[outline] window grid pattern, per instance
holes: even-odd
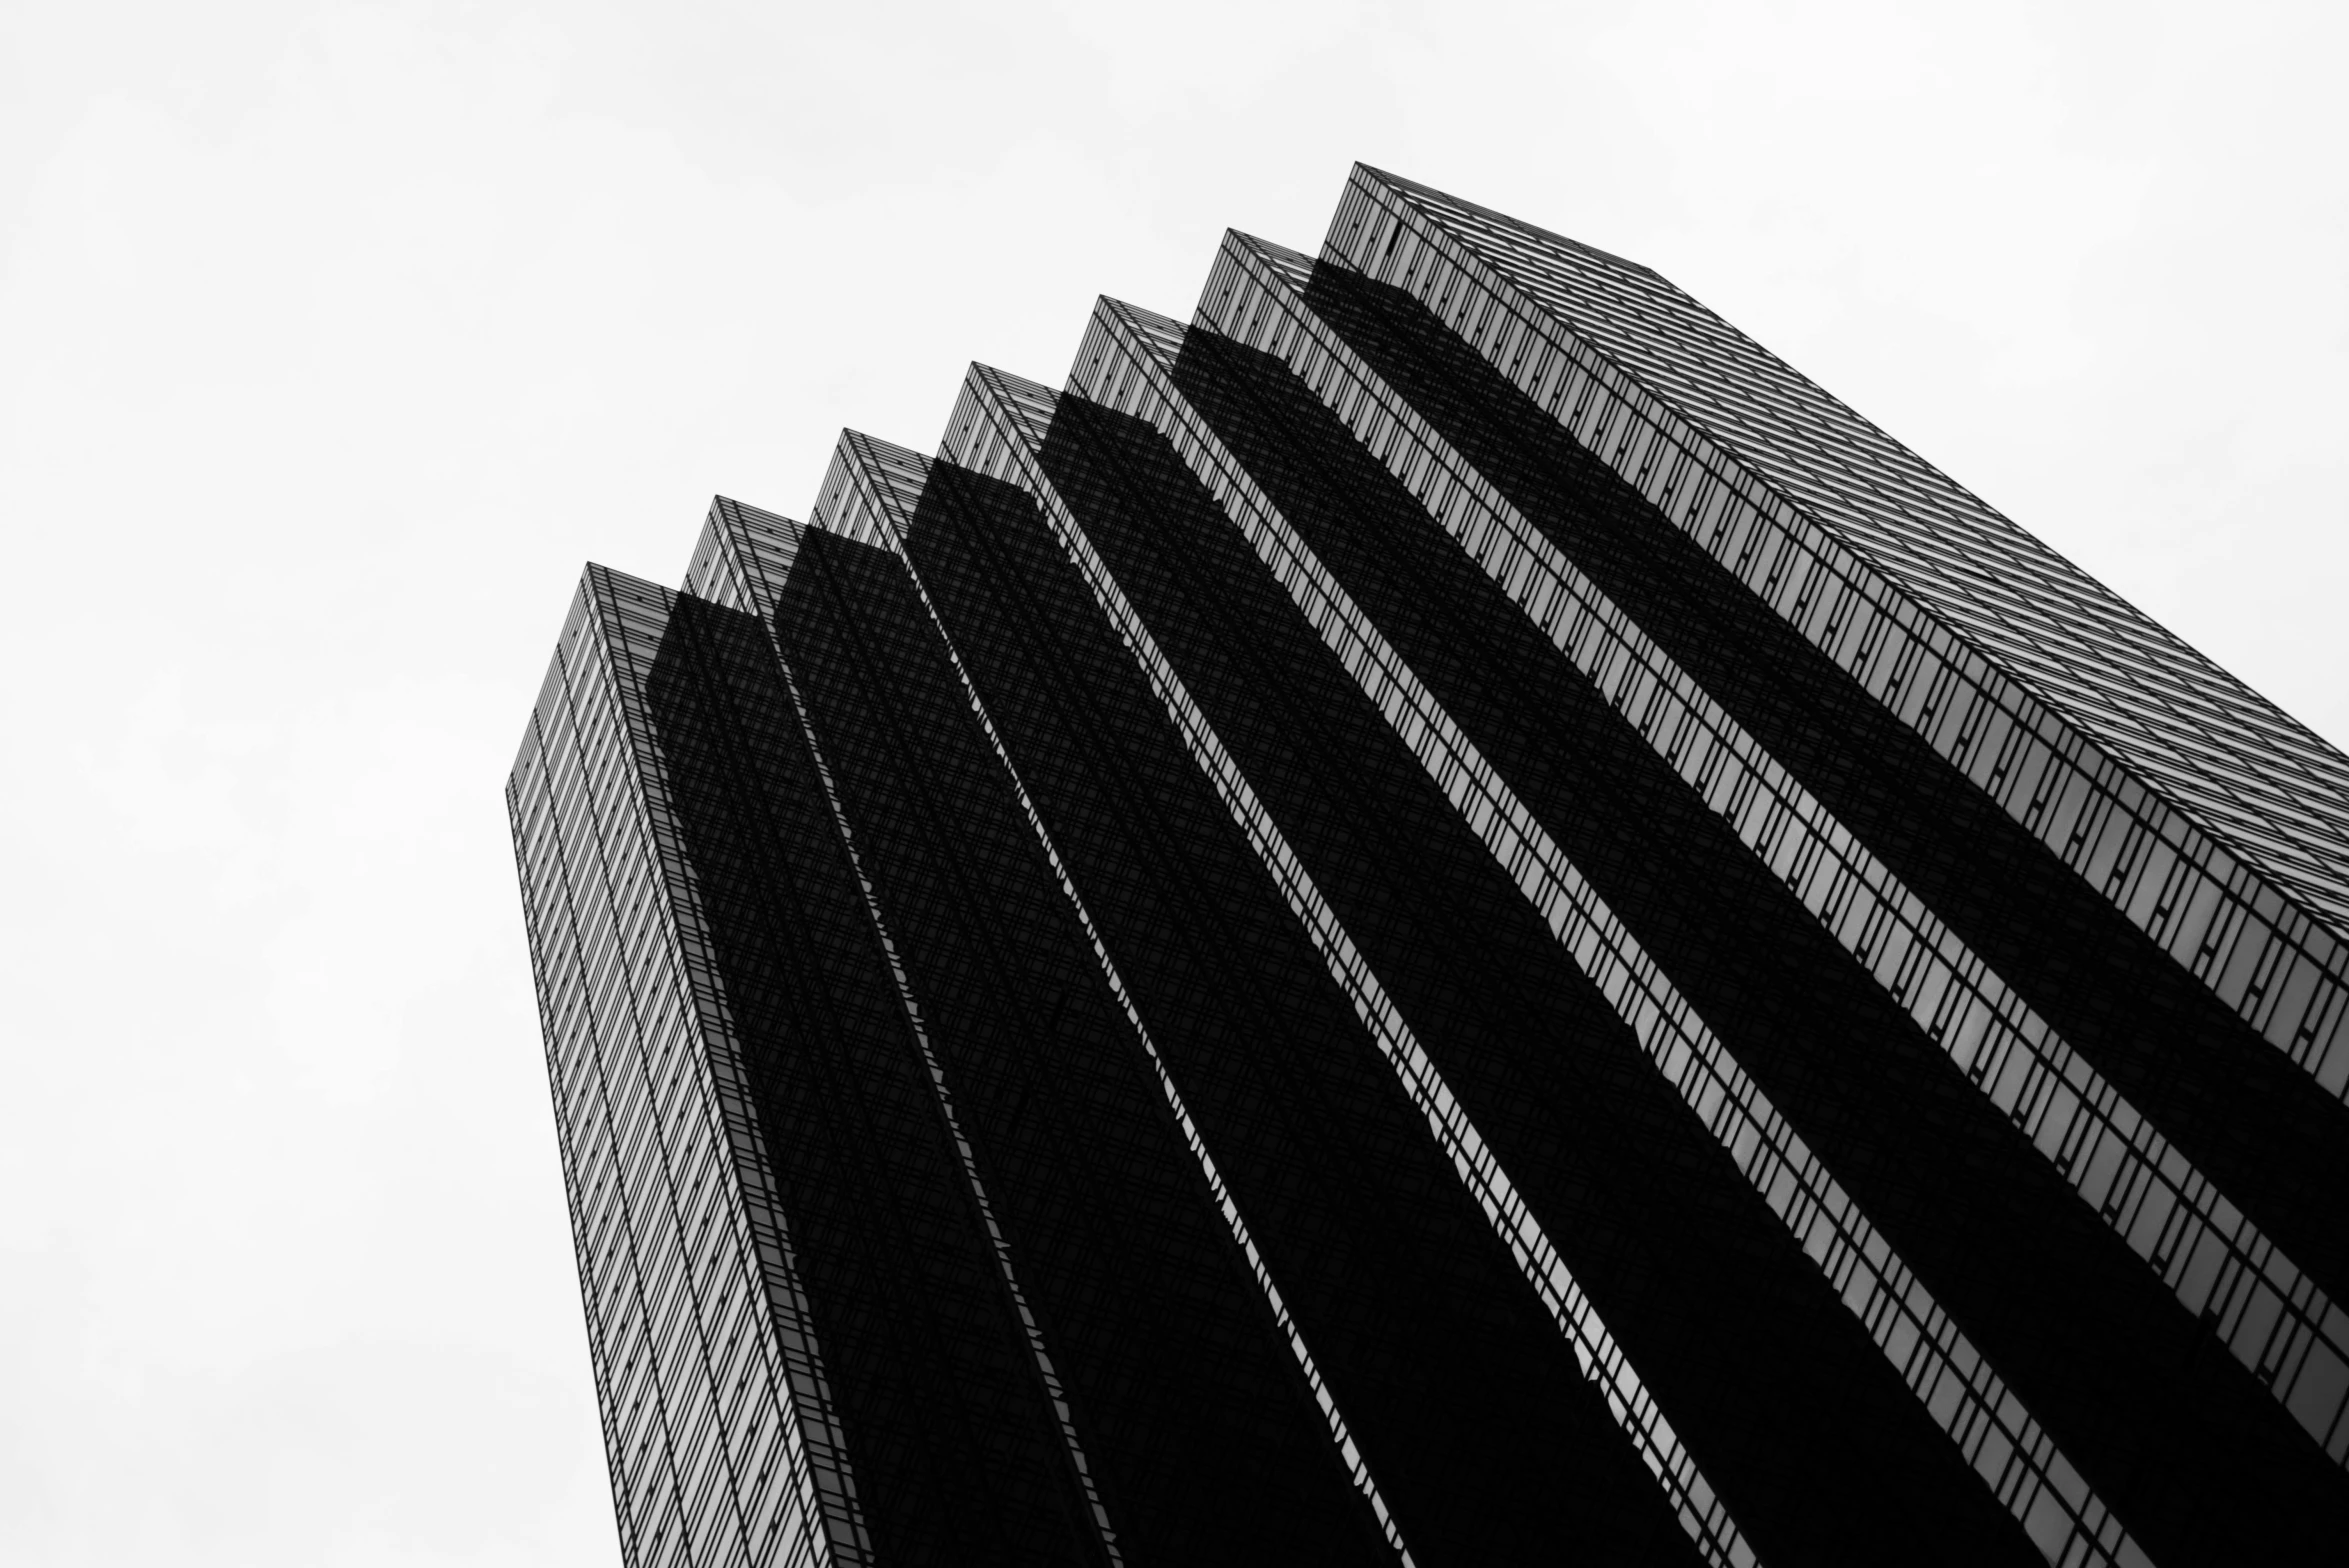
[[[732,609],[760,615],[768,614],[792,567],[804,524],[723,496],[715,497],[691,558],[683,591]]]
[[[1027,492],[970,470],[946,470],[955,503],[912,534],[909,550],[1014,752],[1122,968],[1217,1156],[1365,1449],[1411,1540],[1422,1530],[1468,1560],[1515,1560],[1557,1538],[1606,1544],[1630,1560],[1674,1561],[1697,1550],[1636,1459],[1536,1293],[1517,1294],[1520,1270],[1444,1154],[1277,887]]]
[[[624,1558],[633,1568],[712,1563],[804,1568],[869,1560],[783,1223],[766,1182],[741,1065],[730,1048],[724,1002],[702,964],[689,873],[662,828],[666,806],[643,731],[641,684],[647,637],[657,640],[664,607],[627,582],[592,567],[566,629],[509,788],[598,1381]]]
[[[1170,382],[1176,343],[1171,322],[1154,331],[1135,308],[1105,301],[1096,316],[1110,324],[1100,366],[1080,355],[1080,376],[1125,388],[1193,467],[1292,598],[1638,1038],[1656,1065],[1832,1282],[1839,1296],[1991,1489],[2055,1562],[2143,1563],[2141,1552],[2055,1444],[1575,867],[1530,811],[1483,757]],[[1586,617],[1580,629],[1587,643],[1598,625]],[[1222,295],[1221,268],[1206,298]]]
[[[1253,1236],[1137,1005],[976,688],[915,571],[914,580],[960,680],[971,709],[1012,786],[1024,818],[1046,856],[1061,891],[1074,910],[1105,979],[1151,1065],[1155,1079],[1210,1190],[1218,1210],[1272,1310],[1283,1340],[1306,1378],[1352,1480],[1373,1513],[1382,1534],[1403,1565],[1413,1561],[1408,1545]],[[957,464],[1011,483],[1012,449],[994,386],[981,383],[982,375],[1005,383],[1000,394],[1033,408],[1035,394],[1050,392],[974,366],[949,431],[980,430],[979,462]],[[859,507],[857,525],[869,538],[838,530],[863,542],[883,543],[912,565],[902,548],[912,511],[901,484],[886,480],[873,484],[873,505]],[[900,476],[919,462],[918,454],[892,452],[888,470]],[[957,461],[954,451],[941,449],[942,460]],[[845,461],[840,468],[844,479],[853,471]]]
[[[1303,1373],[1337,1450],[1390,1548],[1405,1565],[1413,1561],[1397,1525],[1253,1237],[1172,1077],[1061,858],[943,630],[933,622],[975,714],[1067,901],[1074,912],[1114,999],[1139,1042],[1158,1086],[1207,1185],[1213,1202],[1270,1308],[1281,1337]],[[695,553],[688,580],[714,601],[773,610],[798,554],[800,524],[720,499]],[[916,455],[849,432],[836,454],[817,516],[862,544],[902,539],[926,464]],[[830,773],[819,758],[828,792],[837,801]],[[893,966],[901,966],[891,941]]]
[[[1201,323],[1281,358],[1598,687],[1662,755],[2076,1188],[2339,1462],[2349,1449],[2349,1317],[2200,1171],[1620,609],[1313,313],[1303,297],[1309,260],[1245,236],[1230,235],[1202,300]]]
[[[792,665],[775,644],[778,667],[834,823],[861,892],[952,1147],[1051,1410],[1102,1553],[1112,1566],[1123,1564],[1115,1527],[1103,1502],[1064,1387],[1036,1315],[1020,1283],[1007,1237],[998,1221],[937,1050],[924,1023],[923,1011],[863,857]],[[737,581],[749,581],[754,571],[777,591],[797,552],[798,531],[765,526],[757,532],[737,531],[726,517],[728,538],[738,542],[732,554],[746,565],[735,574]],[[782,570],[767,578],[764,567],[780,559]],[[776,628],[764,621],[771,640]]]
[[[1055,497],[1045,507],[1056,534],[1127,643],[1206,773],[1278,881],[1286,897],[1472,1192],[1572,1344],[1585,1372],[1604,1390],[1611,1410],[1708,1560],[1725,1564],[1750,1564],[1755,1556],[1720,1498],[1704,1477],[1467,1113],[1225,748],[1067,507]],[[1173,424],[1146,358],[1121,338],[1140,333],[1179,343],[1179,325],[1104,301],[1081,347],[1069,391],[1161,425]],[[1039,495],[1052,495],[1052,486],[1038,472]],[[1041,449],[1043,431],[1025,434]],[[1180,450],[1184,436],[1166,431]]]
[[[927,480],[927,459],[911,450],[849,430],[837,446],[810,517],[811,525],[865,544],[901,553],[902,535],[896,519],[909,518]]]
[[[751,1068],[771,1166],[785,1200],[875,1555],[923,1561],[944,1551],[968,1562],[1105,1562],[1105,1555],[987,1218],[907,1009],[766,629],[757,617],[681,595],[649,686],[686,852],[700,884],[715,960]]]
[[[2349,952],[2334,930],[2349,908],[2341,825],[2323,814],[2349,774],[2330,749],[2035,543],[1934,474],[1931,506],[1922,480],[1893,506],[1848,487],[1821,489],[1822,472],[1932,472],[1651,274],[1359,167],[1325,243],[1324,257],[1410,292],[1993,797],[2275,1045],[2337,1095],[2349,1089]],[[2010,602],[2009,585],[2046,579],[2056,606],[2096,605],[2095,622],[2061,618],[2026,638],[2011,629],[2043,622],[2037,603]],[[1762,439],[1798,427],[1794,388],[1812,422],[1807,447],[1769,448]],[[2164,716],[2191,686],[2204,739]],[[1950,540],[1990,553],[1995,573],[1970,562]],[[2096,666],[2070,664],[2082,638],[2101,650]],[[2246,746],[2263,748],[2262,765],[2243,763]],[[1716,349],[1698,367],[1690,344]],[[2150,666],[2165,684],[2140,691]]]

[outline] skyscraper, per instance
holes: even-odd
[[[622,1548],[629,1564],[1510,1562],[2227,1564],[2338,1561],[2349,1520],[2349,760],[1646,268],[1366,167],[1355,168],[1318,258],[1229,234],[1190,325],[1103,299],[1062,391],[974,365],[934,458],[848,432],[805,524],[719,498],[678,591],[588,567],[508,788]]]

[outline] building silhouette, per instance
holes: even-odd
[[[1105,298],[1062,391],[974,365],[934,458],[848,432],[805,525],[720,497],[678,591],[588,567],[507,788],[624,1560],[633,1565],[997,1563],[2339,1563],[2349,1541],[2349,760],[1648,269],[1370,168],[1356,167],[1318,257],[1229,234],[1189,326]]]

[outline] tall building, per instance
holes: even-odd
[[[1361,166],[1316,258],[1231,233],[1189,325],[1103,299],[1062,391],[975,365],[934,458],[849,432],[805,524],[719,498],[678,591],[588,567],[508,786],[623,1557],[631,1565],[1006,1563],[2338,1563],[2349,1545],[2349,760],[1645,267]]]

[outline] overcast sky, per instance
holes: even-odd
[[[841,425],[930,449],[971,358],[1058,383],[1097,292],[1186,317],[1224,226],[1314,249],[1353,159],[1371,162],[1651,264],[2328,736],[2349,741],[2349,544],[2348,7],[2308,6],[1321,4],[1052,5],[112,4],[0,0],[0,501],[6,1020],[0,1088],[0,1559],[12,1564],[582,1564],[617,1560],[500,787],[583,559],[675,582],[712,491],[803,517]]]

